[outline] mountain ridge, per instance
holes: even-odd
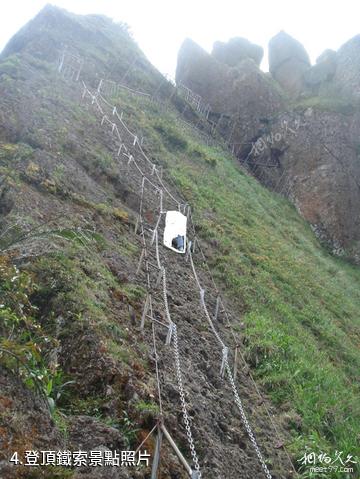
[[[358,55],[358,37],[354,37],[340,48],[338,52],[327,51],[319,57],[316,65],[311,66],[308,55],[302,44],[282,31],[269,41],[270,73],[264,74],[248,52],[246,44],[230,42],[222,46],[223,58],[207,53],[190,40],[184,42],[178,55],[177,78],[211,105],[210,119],[214,122],[214,129],[220,133],[235,153],[241,164],[248,166],[254,175],[266,186],[287,196],[313,228],[320,240],[332,250],[334,254],[341,255],[356,263],[359,259],[360,226],[358,213],[360,176],[358,156],[358,144],[360,109],[357,90],[359,62]],[[226,63],[227,50],[229,55],[240,58],[236,65]]]

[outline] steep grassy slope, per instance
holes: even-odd
[[[359,350],[360,328],[359,312],[360,302],[360,270],[331,256],[318,244],[309,227],[286,200],[265,190],[252,178],[246,175],[224,151],[204,145],[172,116],[132,102],[128,106],[135,123],[139,123],[148,134],[150,144],[155,145],[154,154],[166,160],[171,175],[180,189],[195,208],[195,217],[199,233],[205,242],[208,259],[224,292],[243,314],[234,324],[234,329],[241,331],[241,322],[245,323],[244,338],[244,351],[258,379],[279,409],[283,418],[292,431],[293,439],[291,449],[298,459],[308,450],[332,452],[339,450],[355,455],[358,451],[359,425],[359,385],[360,357]],[[159,116],[164,127],[159,136]],[[171,137],[178,138],[171,148]],[[146,115],[140,113],[146,107]]]
[[[89,448],[103,444],[110,448],[136,447],[151,428],[158,413],[151,337],[138,329],[145,293],[145,274],[135,275],[142,240],[132,232],[139,204],[139,177],[116,158],[117,144],[89,102],[80,102],[81,86],[61,79],[52,63],[34,58],[31,50],[11,55],[0,64],[1,122],[0,128],[1,224],[3,230],[16,223],[16,228],[1,236],[1,320],[1,345],[29,365],[20,367],[20,378],[28,385],[27,394],[39,387],[54,401],[52,415],[58,428],[50,434],[50,412],[34,408],[35,401],[22,408],[23,383],[0,371],[3,384],[11,384],[12,395],[1,397],[0,434],[6,445],[14,437],[21,449],[40,446],[79,448],[78,430],[83,431],[80,443]],[[243,172],[223,148],[207,146],[199,136],[181,122],[178,112],[124,93],[109,100],[117,104],[132,129],[145,137],[146,152],[164,168],[164,175],[192,205],[195,223],[210,265],[232,313],[232,325],[257,381],[273,403],[268,405],[296,462],[306,451],[357,454],[360,418],[358,402],[360,270],[330,256],[316,241],[310,229],[288,202],[264,189],[255,180]],[[221,361],[202,314],[187,263],[162,250],[161,254],[172,268],[169,280],[171,309],[180,329],[185,382],[190,402],[196,442],[206,476],[233,479],[240,473],[250,479],[261,474],[229,392],[215,374]],[[275,437],[242,362],[238,379],[245,406],[274,477],[292,477],[281,449],[274,450]],[[164,375],[164,398],[169,426],[187,456],[187,440],[181,428],[181,415],[170,353],[161,350]],[[169,450],[165,451],[163,473],[165,477],[186,477]],[[83,78],[96,85],[96,59],[90,51],[91,69],[84,69]],[[22,241],[22,234],[41,224],[47,233]],[[75,471],[49,471],[43,477],[80,477]],[[159,200],[149,196],[146,205],[150,221]],[[1,366],[16,372],[16,362],[1,354]],[[2,406],[11,397],[16,398],[14,410]],[[212,286],[205,272],[200,275],[210,293]],[[227,327],[219,322],[219,329],[226,339],[230,336]],[[133,477],[145,478],[149,471],[140,470]],[[141,84],[141,72],[137,71],[134,84]],[[150,69],[143,82],[154,81]],[[343,478],[344,474],[335,472],[326,477]],[[16,246],[10,253],[5,249],[12,241]],[[75,39],[86,54],[85,42]],[[312,477],[305,466],[302,477]],[[195,254],[197,265],[201,268],[201,258]],[[100,68],[107,64],[101,57]],[[14,264],[22,269],[19,276]],[[163,332],[157,336],[163,342]]]

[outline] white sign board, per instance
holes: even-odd
[[[186,235],[187,217],[181,213],[177,211],[167,211],[165,220],[165,224],[164,237],[163,242],[166,247],[178,253],[185,253],[186,249]]]

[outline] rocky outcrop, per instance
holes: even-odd
[[[316,64],[330,63],[334,63],[336,66],[336,51],[331,49],[326,49],[316,60]]]
[[[260,140],[264,148],[248,160],[250,166],[258,177],[271,188],[285,195],[293,202],[300,213],[311,225],[315,233],[323,243],[326,243],[333,253],[343,255],[345,250],[358,262],[360,261],[360,219],[358,206],[360,202],[360,166],[358,148],[358,137],[360,129],[360,112],[350,115],[309,108],[303,112],[284,113],[270,125],[269,130]],[[275,151],[280,152],[276,163],[274,159]],[[272,144],[270,138],[275,139]]]
[[[310,62],[309,57],[304,47],[299,42],[283,31],[282,31],[269,41],[269,70],[272,75],[289,94],[297,96],[303,89],[303,75],[310,67]]]
[[[337,53],[337,65],[334,80],[341,93],[345,95],[355,97],[356,99],[360,99],[360,35],[357,35],[342,46]]]
[[[262,47],[248,41],[246,38],[236,37],[231,39],[226,43],[224,43],[219,41],[214,43],[212,52],[212,56],[222,63],[224,63],[232,67],[239,65],[242,60],[251,59],[259,66],[263,57],[264,52]]]
[[[226,79],[226,75],[218,61],[213,58],[204,50],[198,45],[190,39],[186,39],[183,43],[178,54],[176,74],[176,84],[182,83],[205,98],[212,104],[216,103],[213,93],[214,84],[218,85]],[[227,93],[227,83],[219,94]],[[222,94],[220,104],[225,100]]]
[[[216,129],[232,146],[232,150],[241,162],[245,162],[262,182],[291,199],[305,219],[309,221],[317,236],[337,254],[346,254],[359,263],[360,222],[356,206],[360,203],[360,172],[358,159],[360,127],[360,113],[356,111],[356,101],[345,102],[346,98],[360,98],[360,35],[355,37],[340,48],[338,52],[326,49],[318,58],[315,65],[311,66],[307,52],[299,42],[283,31],[269,41],[269,58],[270,74],[266,75],[259,68],[260,54],[254,45],[240,38],[232,39],[227,44],[216,42],[211,56],[191,40],[185,41],[179,53],[177,80],[182,82],[210,103],[212,110],[210,119],[216,125]],[[284,113],[288,110],[282,89],[291,97],[299,101],[305,99],[304,108],[297,113]],[[314,104],[313,108],[306,108],[306,104]]]
[[[280,109],[283,104],[282,96],[276,86],[267,75],[263,73],[251,58],[244,59],[235,67],[231,67],[217,60],[214,56],[209,54],[191,40],[186,40],[179,51],[176,78],[177,83],[181,82],[198,94],[211,105],[212,112],[210,118],[216,126],[217,131],[223,134],[225,138],[235,144],[249,145],[252,139],[257,136],[263,125],[262,121],[270,116]]]
[[[64,51],[75,56],[84,61],[82,67],[82,73],[91,79],[93,86],[97,86],[100,78],[105,77],[111,72],[111,77],[116,79],[125,78],[129,69],[133,72],[133,87],[154,89],[162,78],[161,74],[155,69],[132,39],[125,25],[113,22],[110,18],[99,15],[88,15],[85,20],[79,22],[79,16],[49,4],[43,8],[39,14],[16,33],[9,41],[0,55],[1,59],[17,54],[27,55],[38,60],[49,62],[55,65]],[[151,85],[144,83],[144,77],[153,81]],[[136,74],[134,74],[134,62],[136,58]],[[94,46],[89,52],[89,44]]]
[[[336,70],[337,60],[337,56],[335,51],[328,49],[323,52],[316,60],[316,64],[309,69],[304,72],[304,77],[305,86],[311,89],[314,93],[318,93],[318,87],[322,84],[330,82],[333,78]]]

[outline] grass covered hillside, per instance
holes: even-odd
[[[169,174],[194,208],[194,217],[199,234],[206,246],[206,255],[219,285],[239,313],[233,328],[243,334],[243,350],[257,379],[276,406],[281,421],[291,430],[292,438],[290,449],[298,460],[305,451],[321,451],[333,453],[338,449],[355,456],[359,451],[360,413],[359,390],[360,350],[360,269],[330,255],[319,245],[310,228],[287,200],[266,190],[255,180],[240,169],[235,160],[219,147],[208,147],[173,115],[144,104],[141,100],[122,97],[119,103],[126,104],[129,117],[145,131],[153,154],[166,162]]]

